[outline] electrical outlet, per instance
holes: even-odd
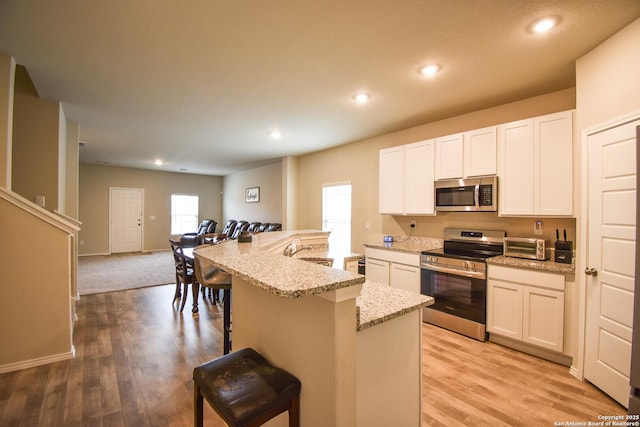
[[[536,220],[534,223],[534,234],[537,235],[541,235],[543,234],[542,221],[540,220]]]
[[[413,228],[417,227],[416,226],[416,221],[411,221],[410,223],[410,227]]]

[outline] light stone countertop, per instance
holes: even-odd
[[[423,295],[400,289],[392,288],[387,285],[366,281],[363,286],[360,296],[356,297],[356,302],[358,309],[358,318],[357,331],[363,330],[429,305],[434,303],[433,297]]]
[[[401,236],[393,236],[394,242],[383,242],[383,235],[380,235],[363,244],[366,247],[416,254],[420,254],[422,251],[435,249],[443,247],[443,239],[417,237]]]
[[[566,274],[575,274],[575,258],[574,256],[572,264],[557,263],[551,260],[541,261],[510,257],[501,255],[496,257],[489,258],[486,260],[488,264],[499,265],[520,268],[545,271]]]
[[[433,303],[433,298],[371,282],[365,282],[364,276],[298,259],[285,256],[279,252],[268,252],[280,247],[289,240],[301,237],[324,236],[329,233],[310,230],[262,233],[253,236],[252,242],[245,243],[229,240],[220,244],[197,249],[194,254],[204,262],[214,265],[242,278],[251,284],[278,296],[286,298],[299,298],[357,285],[362,285],[361,294],[356,298],[357,330],[365,329],[395,318]],[[297,255],[312,257],[330,255],[331,250],[314,250],[301,252]],[[362,254],[346,254],[357,259]]]

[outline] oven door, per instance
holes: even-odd
[[[423,266],[421,270],[421,293],[435,298],[435,303],[428,308],[483,324],[486,324],[486,278],[483,273],[471,274],[465,272],[457,273],[432,270]]]

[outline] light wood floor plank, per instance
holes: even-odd
[[[106,427],[125,426],[192,426],[192,368],[222,354],[222,305],[200,299],[200,316],[192,317],[190,295],[185,311],[179,314],[171,304],[175,285],[168,285],[120,292],[82,296],[78,306],[78,321],[74,330],[75,359],[0,375],[0,426],[102,426]],[[482,343],[425,323],[423,327],[423,426],[552,426],[554,421],[597,421],[597,415],[623,414],[625,410],[591,384],[579,381],[570,375],[567,368],[490,343]],[[209,406],[205,404],[205,427],[220,427],[224,425]]]

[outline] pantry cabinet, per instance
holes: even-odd
[[[499,126],[498,137],[499,214],[507,216],[571,216],[573,212],[573,110],[557,113],[509,123]]]
[[[407,290],[418,293],[420,293],[420,255],[395,251],[372,248],[365,248],[366,266],[365,274],[367,280],[388,285],[395,288]]]
[[[434,142],[429,140],[419,142],[382,150],[380,152],[379,186],[379,210],[381,214],[422,215],[429,215],[434,214]]]
[[[487,318],[487,332],[559,352],[563,352],[564,332],[564,294],[565,280],[562,274],[492,265],[488,265]]]

